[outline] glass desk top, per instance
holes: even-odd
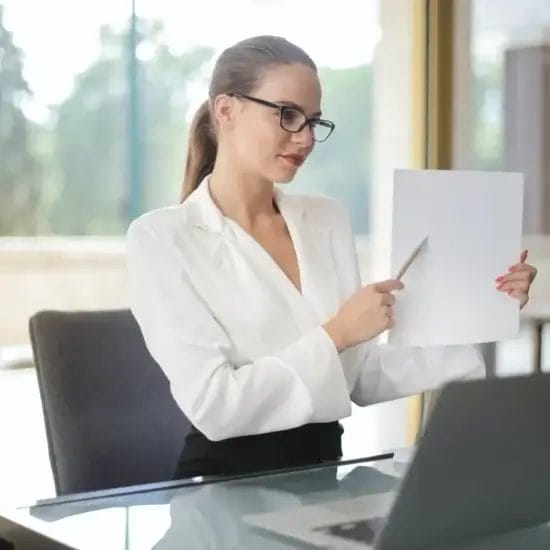
[[[289,471],[227,479],[191,480],[76,495],[40,502],[33,506],[9,511],[0,511],[0,515],[64,544],[69,548],[102,550],[243,549],[280,550],[322,547],[343,550],[368,549],[372,545],[349,538],[332,538],[329,545],[324,538],[299,538],[290,533],[294,529],[302,529],[311,518],[328,517],[345,517],[348,512],[360,517],[382,517],[387,513],[407,467],[405,454],[390,458],[363,459]],[[550,548],[550,524],[536,528],[446,548],[454,550],[484,550],[520,548],[531,549]],[[367,532],[372,525],[362,525],[362,537],[372,538]],[[282,525],[282,530],[265,528],[265,524]]]

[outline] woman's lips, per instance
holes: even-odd
[[[295,167],[298,167],[302,165],[305,159],[303,156],[298,155],[294,155],[290,154],[292,155],[278,155],[282,158]]]

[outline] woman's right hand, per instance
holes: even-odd
[[[343,304],[336,315],[323,326],[334,342],[339,352],[363,342],[373,339],[387,329],[393,326],[393,306],[396,300],[391,291],[404,289],[403,284],[399,280],[392,279],[367,285],[356,292]]]

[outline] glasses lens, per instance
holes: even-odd
[[[315,141],[320,142],[325,141],[329,137],[333,130],[334,126],[331,122],[323,120],[317,120],[312,123],[313,136]]]
[[[291,132],[296,132],[300,130],[303,126],[307,120],[304,114],[300,111],[291,107],[285,107],[281,109],[281,124],[284,129]]]

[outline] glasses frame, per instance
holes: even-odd
[[[260,98],[238,93],[228,93],[228,97],[235,97],[245,99],[267,107],[275,109],[279,111],[279,120],[281,128],[287,132],[292,133],[299,133],[307,126],[309,125],[311,132],[314,142],[323,142],[327,140],[333,132],[335,128],[335,124],[331,121],[324,119],[316,118],[308,118],[303,110],[297,106],[283,105],[271,102]],[[283,125],[283,116],[286,109],[291,109],[295,111],[299,111],[304,116],[305,120],[303,124],[296,130],[290,130]],[[320,123],[324,126],[331,129],[330,130],[324,139],[316,139],[312,124],[314,123]]]

